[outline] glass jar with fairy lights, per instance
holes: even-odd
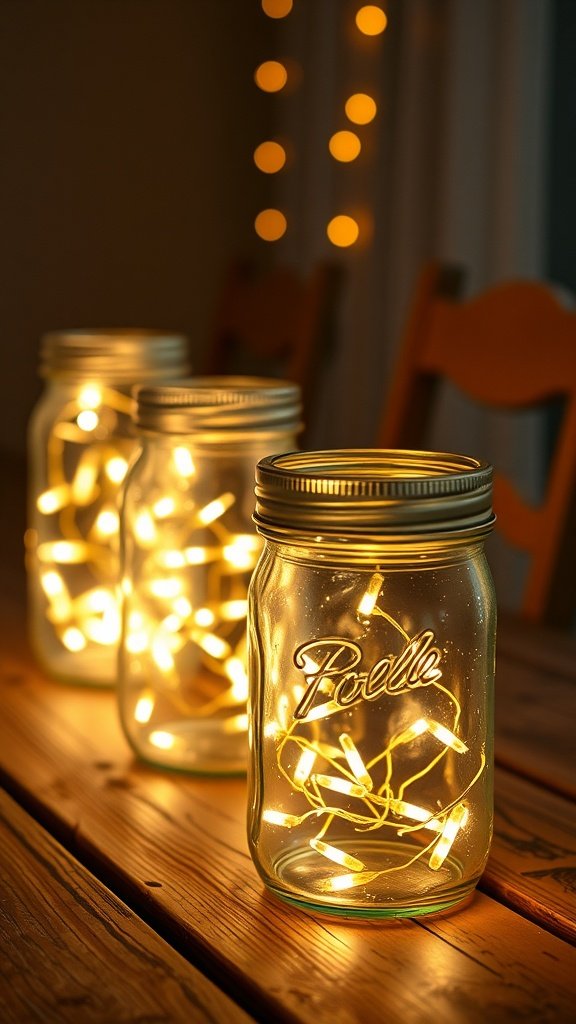
[[[119,580],[119,493],[136,440],[131,419],[131,387],[137,382],[185,375],[189,371],[187,338],[157,331],[120,329],[52,332],[42,338],[40,372],[47,384],[32,414],[29,431],[28,527],[25,540],[29,596],[29,620],[31,643],[38,660],[48,673],[62,681],[112,686],[116,678],[120,618],[117,589]]]
[[[140,437],[139,455],[127,477],[121,521],[123,577],[123,618],[119,675],[120,716],[126,737],[139,757],[160,766],[206,774],[234,774],[247,771],[247,721],[246,620],[248,583],[263,544],[252,523],[255,464],[264,454],[294,449],[300,425],[300,388],[289,382],[253,377],[204,377],[169,385],[139,387],[134,416]]]
[[[250,587],[249,628],[250,701],[249,842],[254,863],[269,889],[302,908],[348,916],[383,917],[415,916],[445,909],[465,898],[476,885],[486,861],[492,830],[493,695],[495,612],[493,586],[483,550],[483,540],[492,527],[491,466],[461,455],[412,451],[346,450],[285,454],[258,463],[255,523],[266,542]]]

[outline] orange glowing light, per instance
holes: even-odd
[[[286,162],[286,153],[282,145],[273,141],[265,141],[258,146],[254,152],[254,161],[259,170],[265,173],[272,174],[276,173],[282,169]]]
[[[257,68],[255,72],[255,80],[257,85],[265,92],[279,92],[286,84],[288,76],[286,68],[281,62],[272,60],[261,63]]]
[[[286,231],[287,225],[286,217],[281,211],[273,208],[262,210],[256,217],[254,226],[259,237],[266,241],[276,241],[282,237]]]
[[[345,215],[338,215],[331,220],[327,226],[327,234],[330,241],[333,245],[340,247],[348,247],[354,244],[357,240],[359,236],[359,227],[357,222],[352,217]]]
[[[361,148],[360,140],[354,132],[343,130],[337,132],[332,135],[329,141],[329,149],[332,156],[337,160],[343,162],[350,162],[356,159],[360,152]]]
[[[367,94],[361,93],[357,93],[350,96],[345,104],[345,113],[349,120],[356,124],[361,125],[370,123],[376,115],[377,111],[377,106],[375,100]]]
[[[262,8],[265,14],[272,18],[277,19],[283,18],[291,12],[293,5],[293,0],[262,0]]]
[[[375,5],[365,5],[359,9],[356,15],[356,24],[359,30],[364,34],[370,36],[375,36],[381,34],[386,28],[388,20],[384,11],[379,7]]]

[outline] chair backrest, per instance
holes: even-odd
[[[520,611],[525,618],[568,626],[574,606],[576,582],[576,313],[563,305],[551,287],[532,281],[516,281],[495,286],[466,302],[457,301],[462,282],[462,272],[431,263],[421,274],[407,321],[377,440],[381,447],[424,447],[439,383],[447,379],[473,401],[492,408],[524,409],[538,407],[562,398],[563,410],[548,469],[544,498],[538,506],[529,505],[495,465],[494,506],[498,518],[496,526],[509,544],[529,554],[529,564]]]
[[[299,383],[302,388],[305,412],[310,405],[318,373],[329,351],[331,336],[330,324],[338,283],[338,268],[328,264],[317,265],[308,278],[302,278],[292,269],[281,267],[259,272],[250,264],[237,263],[230,268],[219,302],[214,333],[204,359],[203,373],[244,373],[285,378]]]

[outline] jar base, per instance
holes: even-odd
[[[101,651],[91,651],[87,657],[78,658],[63,650],[47,657],[37,647],[32,638],[31,645],[36,662],[47,676],[56,682],[73,686],[112,690],[115,686],[117,676],[116,655],[110,655],[109,650]]]
[[[148,726],[136,735],[128,735],[131,745],[139,757],[152,765],[198,775],[241,776],[246,774],[248,749],[246,733],[228,734],[223,727],[225,720],[207,719],[203,720],[187,720],[156,723]]]
[[[359,859],[366,865],[364,884],[339,887],[339,878],[344,882],[353,875],[344,867],[340,868],[321,858],[309,847],[292,850],[276,861],[274,866],[275,878],[264,877],[265,884],[276,896],[302,910],[349,918],[408,918],[445,911],[467,898],[475,889],[478,877],[463,879],[463,868],[459,861],[448,857],[438,870],[432,871],[425,857],[408,864],[420,850],[409,844],[380,843],[373,841],[355,842],[348,851],[344,842],[338,847]]]

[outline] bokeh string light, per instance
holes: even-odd
[[[326,233],[331,244],[339,248],[349,248],[361,240],[366,245],[370,236],[370,227],[373,219],[366,209],[360,218],[351,216],[350,212],[338,214],[331,218],[326,227]],[[328,148],[333,159],[341,163],[351,163],[359,157],[362,149],[362,142],[358,134],[347,129],[342,129],[333,133],[329,139]],[[363,126],[370,124],[376,116],[377,106],[373,97],[366,93],[354,93],[345,101],[344,110],[347,119],[356,125]],[[382,35],[387,25],[387,17],[382,8],[376,5],[363,5],[356,11],[355,24],[361,34],[367,36]]]
[[[346,130],[340,130],[332,135],[329,141],[329,150],[334,159],[340,162],[350,162],[356,159],[360,153],[361,149],[361,142],[357,135],[353,132]]]
[[[255,219],[255,229],[260,238],[270,242],[279,240],[285,234],[287,227],[287,221],[285,216],[280,210],[273,208],[268,208],[260,212]]]
[[[287,231],[287,217],[282,211],[274,208],[267,208],[259,212],[254,221],[254,229],[259,238],[269,243],[279,241]],[[288,70],[285,64],[277,60],[268,60],[258,65],[254,77],[256,83],[261,90],[270,93],[282,92],[288,81]],[[267,174],[277,174],[286,166],[286,150],[281,144],[273,140],[266,140],[258,145],[254,152],[254,163],[261,172]],[[265,15],[272,19],[283,19],[291,13],[294,0],[262,0],[261,6]]]
[[[335,214],[326,225],[326,235],[331,244],[339,249],[349,248],[362,241],[366,244],[370,236],[371,217],[368,210],[361,218],[352,215],[350,211],[342,211]],[[328,149],[331,156],[338,164],[350,164],[358,159],[362,151],[362,141],[356,132],[343,128],[332,133],[328,141]],[[287,85],[290,74],[285,63],[278,60],[265,60],[255,70],[255,82],[261,90],[270,93],[280,93]],[[254,163],[261,172],[268,175],[276,174],[285,169],[287,161],[285,147],[273,140],[266,140],[259,144],[254,151]],[[287,215],[281,210],[271,208],[261,211],[255,218],[254,225],[256,233],[264,242],[276,242],[284,236],[288,227]],[[360,35],[376,37],[384,32],[388,23],[387,15],[379,5],[360,5],[355,14],[355,25]],[[368,93],[353,93],[345,102],[344,111],[347,119],[355,125],[364,126],[374,121],[377,111],[376,101]],[[292,0],[262,0],[262,10],[270,19],[281,19],[287,17],[293,10]]]
[[[258,145],[254,152],[254,161],[258,169],[264,173],[271,174],[277,173],[286,165],[286,152],[284,147],[276,141],[268,140]]]
[[[256,84],[263,92],[274,93],[281,91],[285,86],[288,80],[288,73],[285,65],[279,61],[273,60],[269,60],[262,63],[257,67],[254,75]]]
[[[342,214],[332,218],[327,227],[327,235],[332,244],[341,248],[346,248],[353,245],[357,240],[359,236],[359,226],[356,220],[352,216]]]
[[[285,17],[291,12],[293,5],[293,0],[262,0],[262,9],[267,16],[273,19],[281,19]]]
[[[387,17],[383,9],[376,5],[364,5],[356,12],[355,22],[357,27],[361,33],[367,36],[376,36],[381,34],[385,31],[388,21]]]
[[[345,112],[348,119],[355,124],[360,125],[365,125],[373,121],[376,116],[377,110],[377,105],[373,97],[365,93],[354,93],[345,101]]]

